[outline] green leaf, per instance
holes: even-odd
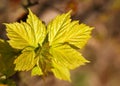
[[[10,39],[9,42],[12,47],[18,49],[23,49],[29,46],[36,47],[34,48],[38,47],[38,42],[41,46],[43,41],[44,41],[46,35],[46,31],[44,23],[43,25],[42,22],[38,19],[40,18],[36,17],[29,9],[29,13],[28,18],[26,24],[25,22],[17,23],[9,24],[5,24],[7,28],[7,35],[9,38]]]
[[[17,57],[14,62],[16,64],[15,69],[15,70],[22,71],[27,71],[31,69],[35,66],[35,52],[33,51],[23,51],[25,52],[21,52],[23,53]]]
[[[6,76],[4,77],[8,77],[14,74],[15,73],[14,68],[14,64],[13,63],[16,55],[16,51],[15,53],[13,48],[11,48],[11,47],[7,42],[1,39],[0,40],[0,73],[3,73],[1,74]]]
[[[66,26],[70,23],[71,19],[70,18],[70,14],[71,12],[66,13],[68,14],[63,14],[58,16],[52,21],[48,24],[47,31],[48,29],[48,39],[50,47],[52,45],[54,45],[61,42],[64,38],[65,35],[62,34],[65,34],[66,28]],[[58,40],[60,41],[57,41]]]
[[[43,75],[41,68],[39,66],[35,66],[32,70],[32,76],[39,75]]]
[[[53,59],[57,61],[57,64],[62,65],[67,68],[69,69],[73,69],[80,66],[81,65],[85,65],[83,64],[90,62],[84,58],[79,52],[69,46],[70,45],[65,44],[63,45],[59,45],[55,47],[51,47],[50,51],[52,56],[53,56]]]
[[[16,85],[15,81],[14,81],[10,79],[1,79],[0,82],[0,86],[16,86]]]
[[[55,60],[52,62],[53,64],[54,69],[53,67],[51,70],[54,74],[56,77],[57,78],[61,80],[64,80],[71,81],[70,77],[70,73],[68,69],[65,67],[61,65],[58,65],[58,64]]]

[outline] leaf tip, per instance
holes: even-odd
[[[32,77],[33,76],[38,75],[40,75],[38,76],[43,75],[43,73],[41,69],[39,69],[41,68],[37,66],[33,68],[31,72]]]
[[[29,12],[28,16],[31,15],[33,15],[33,13],[29,7],[28,9],[28,14]]]

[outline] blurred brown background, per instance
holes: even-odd
[[[90,26],[94,26],[95,28],[93,31],[92,36],[85,48],[82,50],[83,56],[87,59],[91,61],[92,62],[84,66],[82,66],[76,69],[71,71],[71,75],[72,83],[67,82],[56,79],[53,75],[48,75],[50,76],[46,77],[45,86],[120,86],[120,0],[0,0],[0,38],[4,39],[8,39],[7,38],[5,34],[5,27],[2,23],[10,22],[14,22],[27,19],[26,18],[26,14],[27,14],[26,8],[30,7],[33,12],[43,20],[46,24],[57,15],[70,10],[71,9],[73,10],[72,17],[73,20],[80,20],[80,22],[85,23]],[[17,86],[44,86],[44,81],[40,78],[42,77],[31,77],[29,72],[19,72],[21,73],[17,74],[17,78],[15,78],[17,83]]]

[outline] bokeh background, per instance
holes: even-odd
[[[82,66],[76,69],[71,71],[71,75],[72,83],[56,79],[53,75],[50,74],[46,79],[45,81],[40,77],[32,77],[30,76],[30,72],[20,72],[15,74],[13,78],[17,84],[17,86],[44,86],[45,83],[45,86],[120,86],[120,0],[0,0],[0,38],[5,39],[7,39],[6,35],[5,26],[1,23],[17,22],[15,21],[25,20],[26,18],[27,13],[26,9],[29,7],[36,15],[40,17],[40,19],[46,23],[46,24],[57,15],[68,11],[71,9],[73,10],[72,15],[72,19],[75,20],[80,20],[80,23],[84,23],[95,28],[92,33],[92,37],[87,44],[84,49],[80,50],[85,58],[91,61],[92,62],[84,66]]]

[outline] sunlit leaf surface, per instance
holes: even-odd
[[[32,75],[47,75],[48,72],[53,72],[54,75],[58,78],[62,80],[66,80],[71,81],[70,78],[70,74],[69,70],[74,69],[80,66],[81,65],[85,65],[83,64],[90,62],[84,58],[80,53],[78,50],[83,48],[86,43],[91,36],[90,35],[93,28],[88,26],[84,24],[79,24],[79,21],[71,21],[70,15],[71,11],[65,14],[59,15],[54,19],[46,26],[45,26],[39,18],[30,11],[30,8],[29,10],[29,14],[26,22],[16,23],[9,24],[5,24],[7,28],[7,35],[9,39],[8,42],[13,48],[18,49],[21,51],[21,54],[16,58],[14,62],[16,66],[15,65],[15,70],[21,71],[25,71],[32,70]]]

